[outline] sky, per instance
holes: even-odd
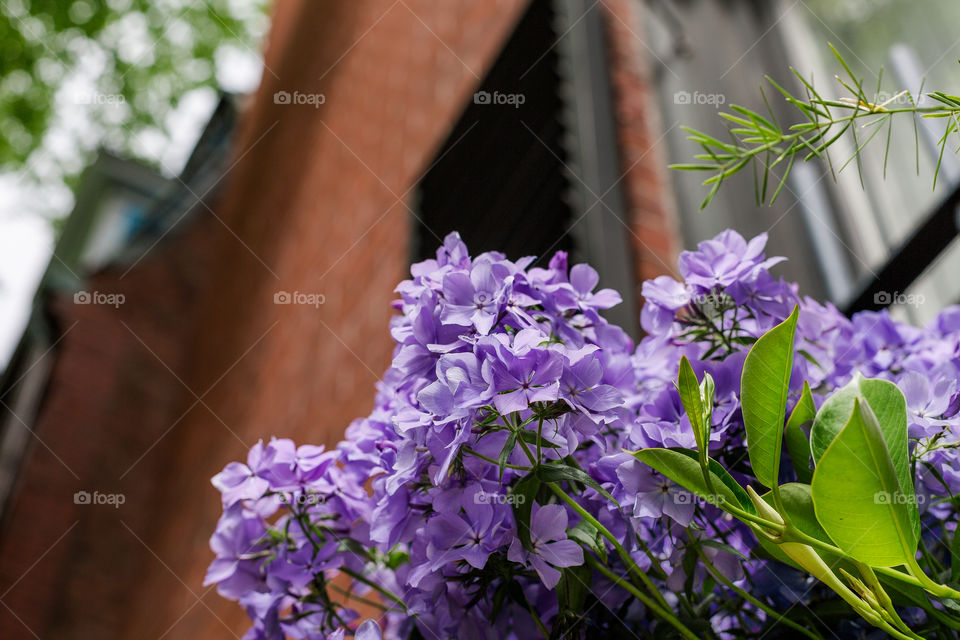
[[[81,71],[70,78],[57,93],[53,123],[46,133],[41,147],[31,157],[32,172],[41,177],[39,183],[24,172],[0,173],[0,370],[4,368],[19,341],[29,316],[36,287],[51,257],[54,241],[52,219],[68,216],[73,204],[73,195],[60,178],[63,166],[82,168],[86,150],[96,149],[100,135],[76,97],[95,93],[96,60],[87,65],[78,65]],[[172,138],[145,135],[137,140],[139,150],[144,156],[157,158],[165,173],[175,175],[183,166],[217,103],[217,91],[206,88],[187,92],[168,115]],[[259,83],[263,64],[255,52],[223,46],[216,56],[216,72],[218,83],[224,90],[240,93],[252,92]]]

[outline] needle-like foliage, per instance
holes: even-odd
[[[864,88],[864,80],[856,75],[835,47],[828,45],[847,75],[836,78],[843,90],[849,94],[838,98],[827,98],[794,68],[790,69],[803,87],[802,95],[795,95],[767,75],[766,80],[801,116],[796,122],[783,126],[778,120],[762,86],[760,91],[768,115],[737,105],[730,105],[731,112],[720,112],[720,116],[728,122],[729,141],[725,142],[699,130],[684,126],[688,139],[701,146],[702,152],[693,157],[700,162],[670,165],[675,170],[705,171],[711,174],[702,184],[711,187],[700,208],[706,208],[725,180],[752,164],[757,204],[776,202],[797,157],[806,162],[815,157],[821,158],[834,176],[853,161],[861,171],[861,151],[883,131],[886,138],[884,149],[884,175],[886,171],[894,116],[910,113],[913,121],[915,144],[917,140],[917,117],[946,118],[948,123],[938,144],[940,149],[933,182],[934,188],[949,140],[955,136],[960,143],[960,97],[939,91],[925,94],[936,104],[920,106],[918,97],[923,95],[923,86],[915,96],[904,90],[881,101],[882,69],[879,75],[876,89],[871,97]],[[854,144],[854,153],[837,169],[825,151],[848,132]],[[905,101],[907,106],[890,106]]]

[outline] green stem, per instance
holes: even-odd
[[[912,630],[903,622],[895,608],[889,596],[884,589],[871,566],[856,561],[856,565],[867,586],[873,594],[881,608],[886,612],[889,617],[889,621],[897,628],[907,634],[913,634]]]
[[[477,452],[471,448],[465,446],[464,452],[479,458],[495,465],[499,467],[500,462]],[[511,469],[523,471],[531,471],[532,467],[517,465],[506,463],[504,466]]]
[[[398,610],[389,608],[383,605],[382,603],[359,596],[330,582],[327,586],[337,592],[347,597],[347,600],[354,600],[366,604],[366,605],[375,607],[385,612],[398,611]]]
[[[591,555],[586,554],[586,558],[589,564],[603,575],[635,597],[657,615],[672,625],[680,634],[684,638],[688,640],[702,640],[680,621],[669,608],[665,609],[631,584],[625,581]]]
[[[785,525],[780,523],[774,522],[747,512],[726,502],[721,505],[718,505],[721,509],[740,519],[760,526],[773,532],[782,534],[785,530]]]
[[[358,581],[364,583],[402,607],[406,612],[407,606],[404,601],[394,594],[380,585],[374,582],[368,578],[346,567],[341,567],[340,571]]]
[[[542,459],[541,443],[542,441],[542,431],[543,421],[542,417],[538,419],[537,434],[537,443],[536,456],[537,464],[539,464]]]
[[[778,164],[784,157],[807,150],[814,154],[813,148],[819,151],[829,145],[832,140],[824,140],[830,130],[839,125],[843,125],[843,132],[858,119],[869,117],[883,117],[888,118],[899,113],[956,115],[957,109],[941,105],[930,107],[905,107],[875,111],[853,104],[836,101],[817,100],[812,103],[828,107],[851,110],[851,114],[840,117],[833,117],[802,123],[803,127],[791,133],[768,130],[769,136],[764,133],[765,142],[747,149],[739,144],[722,146],[723,154],[729,158],[717,166],[714,178],[721,176],[725,178],[744,165],[749,160],[763,154],[775,153],[778,157],[771,166]]]
[[[535,623],[545,639],[549,640],[550,636],[550,633],[547,629],[533,606],[525,596],[524,598],[528,611],[532,617]]]
[[[960,600],[960,592],[949,587],[938,583],[929,578],[923,571],[915,559],[911,558],[909,562],[905,565],[910,574],[914,576],[925,590],[938,597]]]
[[[670,608],[668,603],[647,575],[641,571],[629,554],[616,537],[602,524],[598,520],[558,486],[554,483],[547,483],[547,485],[559,498],[565,502],[583,518],[598,530],[604,538],[608,540],[617,552],[618,555],[625,564],[630,572],[642,581],[645,587],[650,591],[663,607]]]
[[[824,640],[821,635],[805,628],[801,625],[783,615],[753,596],[743,589],[738,587],[718,570],[706,556],[698,545],[696,550],[707,570],[720,582],[728,588],[734,591],[747,601],[765,612],[780,623],[790,627],[806,636],[815,640]]]

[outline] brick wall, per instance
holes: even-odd
[[[681,247],[677,217],[668,181],[663,128],[653,94],[655,85],[651,80],[653,63],[646,44],[641,3],[631,0],[602,0],[607,20],[611,81],[613,88],[623,176],[622,185],[632,223],[630,233],[636,257],[637,300],[641,300],[639,288],[644,280],[675,271],[677,255]]]
[[[428,0],[378,1],[278,3],[274,29],[267,48],[264,81],[245,120],[237,148],[239,160],[217,213],[232,232],[219,232],[210,247],[217,257],[210,286],[200,302],[200,330],[191,354],[187,383],[199,394],[213,387],[166,439],[170,452],[156,521],[137,532],[157,555],[147,556],[123,638],[156,638],[173,626],[166,638],[226,638],[243,631],[248,623],[239,607],[200,587],[210,553],[206,543],[220,509],[208,478],[227,462],[239,458],[257,439],[271,434],[333,445],[351,420],[370,411],[374,384],[388,364],[392,346],[387,330],[393,289],[410,262],[408,190],[426,168],[519,15],[524,2],[479,0],[441,3]],[[272,304],[276,291],[322,294],[326,302],[320,307]],[[322,107],[274,103],[277,91],[324,94]]]
[[[182,411],[184,388],[177,380],[185,375],[186,345],[191,342],[192,312],[207,280],[212,258],[205,250],[206,238],[216,232],[214,219],[202,215],[181,233],[175,233],[125,277],[121,268],[95,275],[86,285],[89,291],[122,295],[126,300],[118,307],[94,304],[76,305],[70,295],[53,301],[50,312],[63,337],[53,347],[56,355],[44,402],[35,424],[25,462],[4,519],[0,549],[0,638],[116,638],[121,617],[128,609],[148,552],[131,532],[149,530],[156,516],[155,507],[168,466],[164,437]],[[122,507],[74,503],[74,495],[77,491],[125,496]]]

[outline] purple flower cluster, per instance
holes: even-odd
[[[396,342],[392,365],[378,385],[373,412],[348,426],[345,439],[334,451],[277,440],[253,448],[245,465],[234,461],[212,480],[222,494],[224,512],[210,544],[216,554],[206,581],[245,607],[255,623],[246,639],[377,637],[478,638],[528,638],[567,622],[562,611],[574,580],[586,595],[585,617],[595,630],[651,631],[658,621],[627,592],[583,563],[605,544],[602,556],[617,576],[627,572],[611,546],[597,536],[596,523],[618,539],[635,564],[664,590],[702,595],[702,613],[721,637],[738,637],[765,628],[767,614],[718,587],[702,563],[772,604],[785,594],[803,593],[793,576],[757,557],[749,530],[624,453],[644,447],[696,447],[674,383],[681,357],[687,355],[699,376],[709,371],[715,383],[711,454],[747,484],[751,481],[739,404],[740,374],[748,345],[801,304],[793,401],[807,379],[818,401],[858,373],[897,381],[907,396],[914,453],[930,526],[941,526],[951,513],[950,501],[937,500],[960,488],[959,440],[952,435],[960,425],[960,309],[947,309],[924,331],[897,323],[884,311],[846,318],[832,306],[799,297],[795,286],[772,277],[763,235],[748,242],[730,230],[680,256],[680,282],[666,275],[644,284],[641,323],[647,335],[638,345],[599,313],[621,301],[616,291],[597,288],[598,274],[586,264],[568,267],[566,254],[558,252],[544,269],[528,257],[514,262],[495,252],[472,258],[456,233],[448,236],[435,258],[412,266],[412,278],[400,284],[391,333]],[[548,467],[589,475],[590,483],[564,479],[580,510],[542,488],[531,493],[520,489],[534,468]],[[380,617],[357,626],[356,597]]]

